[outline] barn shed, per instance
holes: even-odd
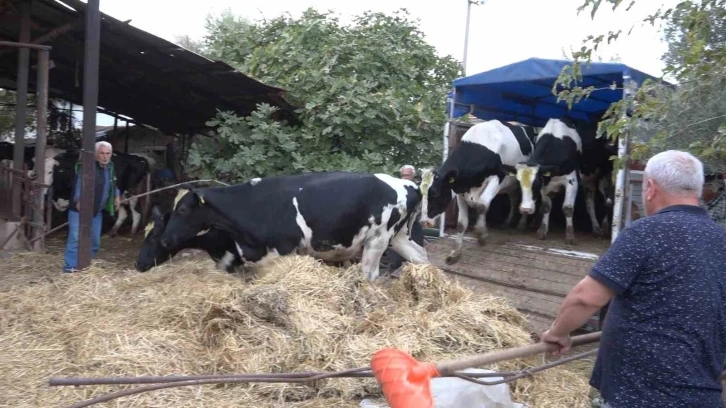
[[[1,219],[19,219],[23,216],[32,216],[33,235],[39,240],[50,225],[42,194],[34,194],[41,184],[23,176],[24,123],[28,109],[37,108],[38,126],[36,161],[38,174],[45,174],[43,160],[47,138],[46,124],[48,100],[61,100],[84,106],[83,154],[82,161],[87,164],[92,163],[94,143],[97,139],[95,117],[100,112],[128,122],[181,136],[181,151],[188,149],[187,136],[202,133],[210,128],[205,124],[220,110],[247,116],[262,102],[279,108],[275,117],[293,124],[299,123],[294,107],[285,99],[285,90],[265,84],[238,71],[224,62],[214,61],[132,26],[129,21],[120,21],[99,11],[99,0],[3,0],[0,6],[0,88],[16,91],[17,99],[12,168],[0,169],[1,175],[7,179],[13,174],[13,184],[3,183],[1,193],[12,197],[12,205],[2,209]],[[90,205],[83,204],[80,218],[79,265],[82,269],[89,264],[91,219]],[[81,203],[91,202],[92,167],[85,164]],[[34,91],[38,97],[39,103],[34,107],[27,106],[27,94]]]
[[[562,301],[571,288],[588,273],[592,266],[607,249],[623,224],[630,221],[629,212],[632,201],[639,205],[639,172],[631,173],[628,169],[617,172],[615,212],[621,214],[613,216],[612,237],[595,237],[587,226],[590,220],[578,225],[577,217],[585,212],[581,188],[575,206],[575,230],[577,242],[571,247],[564,244],[564,217],[558,215],[562,200],[553,199],[553,209],[550,220],[550,233],[545,241],[540,241],[532,231],[521,232],[504,228],[490,228],[490,238],[485,246],[480,246],[467,232],[461,259],[450,266],[444,259],[454,246],[456,207],[454,200],[440,222],[440,234],[427,247],[431,261],[469,286],[480,287],[508,298],[522,311],[529,315],[533,331],[540,332],[548,327],[554,319]],[[444,159],[455,150],[466,129],[471,126],[461,119],[470,115],[482,120],[514,121],[540,128],[551,118],[568,117],[589,123],[597,123],[611,104],[630,94],[647,79],[658,80],[654,77],[621,63],[592,63],[582,66],[582,80],[578,85],[584,87],[592,86],[597,90],[576,104],[569,111],[565,102],[557,102],[557,96],[552,94],[552,87],[560,74],[573,61],[531,58],[519,62],[455,80],[447,104],[450,119],[444,137]],[[621,137],[619,155],[625,154],[629,144],[629,137]],[[593,316],[589,325],[597,326],[597,316]],[[494,200],[508,200],[504,195]],[[604,214],[598,210],[598,219]]]

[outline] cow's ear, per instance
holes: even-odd
[[[446,173],[446,174],[445,178],[447,183],[450,184],[454,184],[459,174],[458,169],[453,169]]]
[[[157,205],[155,205],[152,209],[152,217],[155,221],[159,221],[163,220],[163,214],[161,211],[160,207]]]
[[[506,174],[510,175],[511,176],[516,176],[516,168],[513,166],[502,164],[501,167],[502,171]]]
[[[203,195],[198,192],[195,191],[194,194],[196,196],[200,206],[204,205],[205,203],[205,201]]]

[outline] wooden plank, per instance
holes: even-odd
[[[452,265],[447,265],[444,260],[456,243],[450,238],[437,239],[426,246],[430,261],[454,279],[475,291],[483,291],[494,296],[506,298],[514,307],[527,316],[531,329],[538,334],[550,326],[556,315],[566,294],[587,274],[597,258],[598,254],[559,252],[555,249],[507,240],[502,241],[500,235],[500,244],[488,244],[482,247],[472,240],[465,240],[462,247],[462,254],[459,261]]]
[[[479,262],[484,262],[496,257],[501,262],[510,264],[513,266],[530,268],[542,270],[557,270],[567,274],[579,277],[584,276],[587,272],[582,272],[583,270],[588,271],[594,263],[586,260],[567,258],[563,256],[541,252],[536,252],[522,248],[513,248],[505,245],[480,247],[479,245],[465,242],[462,247],[462,251],[461,260],[472,259]],[[439,239],[427,247],[428,252],[442,253],[446,256],[454,247],[454,241],[445,239]]]
[[[456,268],[438,263],[435,264],[443,270],[450,273],[467,275],[490,283],[512,288],[522,289],[527,291],[564,297],[569,291],[579,280],[576,280],[570,283],[557,282],[541,278],[526,275],[520,271],[516,270],[505,271],[499,270],[494,267],[485,267],[475,264],[468,264],[461,261],[456,264]]]

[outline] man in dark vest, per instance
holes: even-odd
[[[120,192],[116,185],[116,179],[113,162],[111,161],[112,153],[112,147],[110,143],[102,141],[95,144],[95,166],[94,201],[91,242],[91,259],[95,258],[100,245],[102,218],[101,210],[105,209],[112,217],[120,202]],[[81,184],[81,164],[76,162],[73,197],[69,205],[68,218],[68,237],[65,254],[63,272],[74,272],[77,264],[78,250],[79,219]]]

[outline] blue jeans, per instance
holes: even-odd
[[[64,263],[63,272],[71,272],[71,269],[76,269],[77,264],[78,248],[79,222],[80,212],[68,210],[68,231],[69,231],[64,259]],[[102,212],[100,212],[92,219],[91,238],[91,259],[94,259],[100,247],[102,220]]]

